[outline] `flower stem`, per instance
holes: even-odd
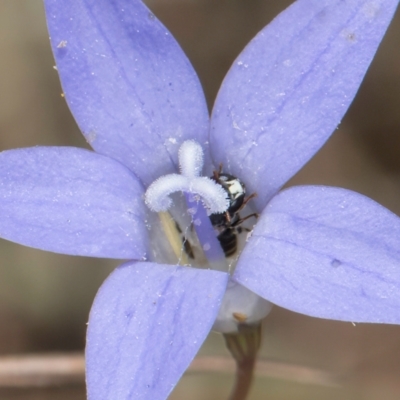
[[[239,363],[237,361],[237,367],[235,379],[235,384],[229,397],[229,400],[245,400],[250,390],[253,378],[253,374],[255,359],[249,359]]]
[[[239,326],[238,332],[223,335],[228,349],[232,355],[236,362],[236,370],[235,383],[228,400],[245,400],[250,390],[253,378],[257,354],[261,344],[261,324],[253,325],[247,325],[243,324]]]

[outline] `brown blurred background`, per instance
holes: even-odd
[[[277,400],[307,399],[384,400],[400,399],[400,327],[385,325],[359,325],[314,319],[275,307],[265,322],[265,336],[261,357],[333,372],[342,377],[344,385],[338,388],[309,384],[301,384],[289,379],[260,378],[256,380],[250,400],[262,399]],[[97,289],[116,263],[102,260],[57,255],[27,248],[0,240],[0,354],[21,354],[30,352],[83,350],[85,326],[89,309]],[[398,13],[389,29],[356,99],[341,126],[320,152],[289,184],[309,183],[342,186],[366,194],[400,215],[400,15]],[[37,145],[55,145],[86,146],[63,99],[48,41],[43,9],[41,0],[0,0],[0,150]],[[148,4],[176,37],[191,60],[202,81],[210,107],[225,73],[234,59],[249,40],[280,11],[293,2],[287,0],[150,0]],[[233,377],[229,374],[186,374],[170,399],[223,399],[228,396]],[[0,399],[85,399],[84,387],[77,386],[44,390],[0,389]],[[226,355],[222,339],[213,333],[200,354]]]

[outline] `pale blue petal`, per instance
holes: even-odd
[[[101,287],[93,304],[88,325],[86,354],[87,366],[87,383],[89,400],[111,399],[122,400],[157,400],[166,399],[183,373],[189,365],[208,334],[215,320],[227,283],[228,275],[221,272],[184,267],[151,263],[127,263],[116,269]]]
[[[69,147],[36,147],[0,152],[0,237],[22,244],[44,250],[66,254],[99,257],[143,259],[147,249],[147,230],[144,222],[147,211],[142,198],[143,188],[134,175],[126,168],[116,161],[88,150]]]
[[[216,165],[222,162],[226,171],[236,175],[244,181],[250,192],[257,192],[259,196],[255,200],[260,211],[282,185],[306,163],[325,142],[340,122],[354,97],[398,4],[398,0],[298,0],[258,34],[236,60],[223,83],[217,98],[212,117],[211,143],[213,159]]]
[[[87,140],[97,152],[107,155],[121,162],[134,172],[146,186],[160,176],[176,170],[179,145],[186,139],[195,139],[206,147],[208,123],[208,112],[200,83],[190,63],[170,33],[140,0],[45,0],[48,26],[57,67],[68,104],[76,120]],[[206,155],[209,161],[208,149]]]
[[[372,200],[360,194],[340,188],[304,186],[287,189],[273,199],[263,213],[248,244],[240,257],[234,279],[254,292],[276,304],[291,310],[317,317],[356,322],[400,323],[400,219],[388,210]]]

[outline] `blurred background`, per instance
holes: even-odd
[[[339,387],[296,382],[296,379],[257,378],[250,399],[288,400],[297,399],[391,400],[400,398],[400,327],[387,325],[363,325],[314,319],[275,307],[264,323],[264,341],[261,358],[331,372],[341,377],[343,385]],[[57,255],[27,248],[0,240],[0,355],[58,351],[83,351],[86,323],[91,303],[99,286],[116,264],[109,261]],[[371,67],[355,101],[340,127],[322,149],[289,184],[321,184],[345,187],[368,195],[400,216],[400,13],[397,13]],[[42,0],[0,0],[0,150],[38,145],[63,145],[87,147],[63,99],[48,40]],[[278,13],[293,1],[285,0],[148,0],[148,4],[175,36],[191,60],[202,81],[210,109],[222,80],[230,65],[249,40]],[[189,373],[181,380],[170,399],[227,399],[233,380],[232,374]],[[77,386],[48,389],[0,389],[0,399],[85,399],[84,386]],[[212,333],[200,353],[204,355],[226,355],[222,338]]]

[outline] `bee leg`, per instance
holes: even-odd
[[[252,214],[245,216],[247,217],[241,218],[239,219],[232,224],[230,225],[233,227],[240,225],[245,221],[248,219],[253,217],[258,218],[259,214],[258,213],[254,213]]]
[[[237,211],[238,212],[240,212],[246,205],[249,201],[257,196],[257,193],[252,193],[252,194],[245,198],[241,206],[240,207]]]
[[[222,172],[222,162],[221,164],[220,162],[218,171],[215,171],[214,169],[213,174],[214,178],[220,185],[221,183],[220,178],[219,178]]]
[[[228,224],[230,225],[231,221],[231,216],[229,212],[227,211],[226,210],[225,215],[226,219]]]
[[[189,258],[193,259],[195,258],[193,250],[191,245],[189,241],[186,237],[182,237],[182,244],[185,252]]]
[[[176,229],[179,233],[182,233],[182,231],[178,223],[175,221],[175,225]]]

